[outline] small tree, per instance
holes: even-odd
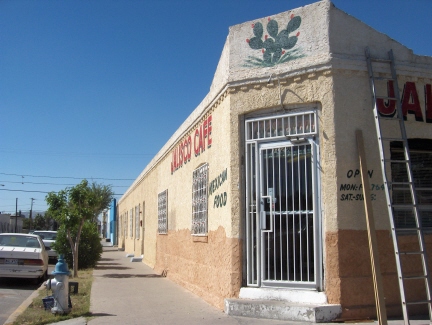
[[[80,244],[78,248],[78,253],[79,257],[78,270],[94,267],[100,259],[103,249],[97,229],[97,225],[88,219],[83,225],[80,240]],[[61,225],[57,232],[56,242],[51,247],[55,249],[58,254],[62,254],[69,265],[73,265],[73,257],[70,245],[67,236],[67,229]],[[72,236],[76,236],[77,229],[75,228],[71,230]]]
[[[82,229],[86,220],[96,220],[98,214],[106,208],[112,200],[113,194],[110,186],[93,183],[90,187],[87,180],[83,180],[82,182],[71,188],[67,188],[57,193],[51,192],[47,195],[46,200],[49,207],[48,212],[50,216],[60,223],[66,232],[66,237],[71,248],[73,260],[73,277],[78,276],[78,251]]]
[[[26,218],[25,218],[23,220],[23,228],[29,230],[30,230],[30,225],[31,227],[30,221],[30,219]]]
[[[36,230],[45,230],[45,223],[46,225],[45,219],[41,214],[37,214],[35,218],[34,217],[33,225],[33,229]]]
[[[52,230],[56,230],[56,223],[54,219],[48,214],[50,213],[46,213],[44,214],[45,228],[43,229]]]

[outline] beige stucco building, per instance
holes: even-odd
[[[321,1],[310,5],[231,27],[208,94],[143,171],[118,202],[118,245],[128,253],[143,257],[144,262],[213,305],[228,312],[236,312],[234,304],[251,299],[262,302],[275,301],[286,304],[305,303],[323,306],[326,315],[313,321],[375,317],[375,304],[358,152],[355,130],[362,130],[366,149],[371,200],[376,224],[380,262],[388,315],[402,315],[392,242],[373,114],[373,100],[364,49],[368,48],[374,57],[387,58],[390,49],[394,54],[407,132],[419,161],[428,166],[418,171],[417,177],[425,180],[420,187],[424,226],[432,226],[431,190],[432,146],[432,58],[416,55],[409,49],[337,8],[330,1]],[[416,285],[407,287],[408,296],[417,296],[421,290]],[[384,77],[390,73],[384,64],[377,66],[376,71]],[[379,103],[382,109],[392,110],[392,100]],[[404,236],[401,242],[411,244],[414,236]],[[420,306],[410,312],[421,313],[427,310]],[[387,146],[386,151],[397,151],[397,146]],[[396,226],[407,226],[399,218]],[[431,246],[431,237],[426,237],[427,244]],[[417,267],[420,263],[412,262],[411,267]]]

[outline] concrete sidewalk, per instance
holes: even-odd
[[[97,317],[88,322],[89,325],[130,324],[183,324],[187,325],[218,324],[264,324],[275,325],[288,323],[282,321],[255,319],[240,317],[231,317],[207,303],[195,295],[172,282],[167,278],[157,275],[152,269],[141,262],[131,262],[131,258],[126,258],[126,252],[119,251],[114,247],[105,246],[102,258],[93,272],[94,280],[91,295],[91,313]]]
[[[222,311],[208,304],[197,296],[177,285],[168,279],[160,276],[142,262],[131,262],[131,258],[126,258],[126,252],[118,251],[117,247],[105,246],[109,243],[104,243],[104,251],[101,260],[93,272],[94,280],[91,293],[91,311],[94,316],[87,324],[91,325],[113,325],[150,324],[203,325],[208,324],[247,325],[277,325],[282,324],[311,325],[311,323],[294,322],[229,316]],[[82,317],[55,324],[68,325],[83,325],[87,323],[86,319]],[[411,325],[429,325],[429,321],[417,320],[411,321]],[[403,320],[388,321],[389,325],[403,325]],[[361,323],[363,324],[379,325],[375,322]]]

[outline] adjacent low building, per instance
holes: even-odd
[[[213,305],[232,313],[238,311],[264,317],[320,321],[375,317],[375,304],[358,152],[355,131],[362,130],[366,147],[371,200],[375,217],[382,275],[388,316],[401,315],[401,305],[376,134],[372,110],[374,106],[365,56],[366,47],[374,57],[387,58],[390,50],[394,53],[405,122],[411,149],[424,226],[432,228],[432,57],[417,56],[408,48],[335,7],[330,1],[321,1],[307,6],[230,27],[228,36],[208,94],[151,161],[118,202],[118,245],[128,253],[143,257],[144,262]],[[307,316],[303,309],[295,315],[285,312],[302,302],[322,309],[324,316]],[[272,310],[271,303],[281,303],[283,311],[258,314],[242,302],[259,301],[261,310]],[[395,103],[389,99],[378,102],[381,113],[391,115]],[[409,227],[412,221],[408,216],[398,216],[395,227]],[[408,296],[420,295],[419,287],[415,284],[407,287]],[[396,142],[383,149],[397,155],[401,150]],[[376,72],[386,78],[390,71],[382,64]],[[409,310],[414,314],[427,312],[424,305]],[[409,245],[415,240],[407,234],[401,244]],[[390,84],[382,83],[381,89],[391,95]],[[419,267],[419,263],[413,260],[409,268]],[[427,235],[426,241],[429,248],[432,239]]]
[[[5,233],[9,232],[14,233],[18,233],[23,232],[23,223],[24,215],[18,214],[18,217],[14,214],[1,214],[0,212],[0,233]]]

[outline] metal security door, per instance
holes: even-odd
[[[316,287],[316,255],[315,194],[316,178],[314,164],[314,146],[312,140],[303,139],[302,144],[295,144],[289,141],[263,144],[259,145],[259,224],[261,232],[260,262],[261,286]]]

